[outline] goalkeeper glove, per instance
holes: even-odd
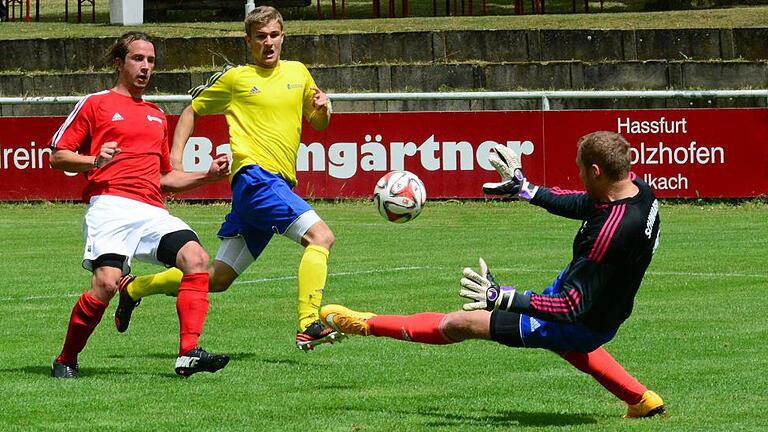
[[[489,157],[489,162],[497,171],[501,177],[502,182],[509,180],[515,177],[515,171],[523,169],[519,155],[505,145],[497,144],[491,150]]]
[[[522,198],[522,199],[531,200],[539,188],[527,181],[524,175],[519,155],[504,145],[499,144],[492,149],[489,158],[489,162],[497,171],[501,177],[502,182],[492,182],[483,184],[483,193],[491,195],[505,195]]]
[[[487,265],[481,257],[479,260],[480,268],[480,275],[469,268],[465,268],[463,273],[464,277],[460,281],[462,288],[459,293],[459,295],[473,301],[463,304],[463,310],[470,311],[484,309],[490,311],[496,309],[509,310],[513,305],[513,301],[516,295],[516,289],[511,286],[500,286],[495,280],[493,276],[488,269]]]

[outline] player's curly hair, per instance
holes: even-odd
[[[631,147],[628,141],[618,133],[606,131],[598,131],[586,135],[580,138],[578,142],[578,157],[583,166],[589,167],[594,164],[600,167],[609,179],[617,181],[625,179],[628,175],[630,170],[631,152],[630,154]]]
[[[109,49],[105,56],[105,62],[107,66],[113,66],[116,59],[124,60],[129,51],[128,48],[131,43],[137,40],[145,41],[154,44],[152,39],[147,33],[136,31],[133,31],[122,34]]]
[[[244,23],[245,27],[245,31],[248,36],[251,36],[251,29],[255,26],[257,29],[265,26],[270,22],[276,19],[282,31],[284,27],[283,17],[277,9],[271,6],[258,6],[246,16]]]

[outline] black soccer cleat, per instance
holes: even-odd
[[[318,345],[328,343],[332,344],[341,341],[345,336],[344,334],[324,324],[322,321],[318,319],[312,323],[302,332],[298,332],[296,335],[296,346],[303,351],[306,352],[313,350]]]
[[[230,359],[226,354],[212,354],[199,347],[195,347],[176,359],[175,370],[176,374],[186,377],[198,372],[215,372],[225,367],[228,363]]]
[[[119,297],[119,302],[115,312],[114,320],[116,329],[120,333],[125,332],[128,328],[133,310],[140,304],[141,300],[133,300],[127,292],[127,286],[137,277],[129,273],[121,278],[118,285]]]
[[[52,365],[51,372],[51,376],[56,378],[63,379],[73,379],[78,377],[79,370],[77,365],[71,366],[60,362],[54,361]]]

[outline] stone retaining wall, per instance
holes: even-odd
[[[768,61],[725,61],[715,62],[693,61],[644,61],[604,63],[571,62],[413,64],[391,65],[314,66],[310,70],[319,86],[330,92],[459,91],[478,89],[495,91],[518,90],[545,90],[620,89],[637,90],[743,88],[768,88]],[[0,73],[0,96],[69,95],[87,94],[114,85],[114,72],[100,72],[46,73]],[[203,82],[216,70],[206,71],[159,71],[154,74],[147,94],[185,94],[188,89]]]
[[[507,30],[334,35],[288,35],[284,47],[284,58],[299,60],[307,64],[321,88],[331,92],[369,92],[494,90],[671,89],[768,88],[768,28],[739,29],[617,30]],[[115,73],[103,68],[103,56],[111,42],[111,37],[77,39],[13,40],[0,42],[3,54],[0,58],[0,96],[81,95],[112,87]],[[158,67],[148,94],[182,94],[228,63],[241,64],[248,62],[248,51],[241,36],[216,38],[157,38]],[[435,109],[538,109],[538,101],[475,101],[338,103],[335,108],[349,111]],[[552,101],[552,108],[569,108],[715,106],[767,106],[763,97],[712,101],[678,99],[671,100],[621,100]],[[0,115],[65,115],[72,107],[62,105],[0,106]],[[167,104],[169,113],[179,113],[184,104]]]
[[[469,63],[406,65],[315,66],[310,69],[318,84],[328,92],[374,92],[490,90],[494,91],[547,89],[566,90],[599,89],[605,90],[624,89],[646,90],[735,88],[768,88],[768,61],[758,62],[650,61],[642,62],[590,63],[573,62],[518,63]],[[0,96],[41,95],[49,96],[86,94],[111,87],[115,77],[113,72],[52,73],[32,74],[8,73],[0,75]],[[538,101],[483,101],[405,102],[336,103],[335,108],[340,111],[373,111],[428,109],[537,109]],[[605,101],[597,100],[553,102],[552,108],[577,108],[626,107],[643,108],[676,106],[766,106],[766,98],[746,98],[720,101],[675,99],[668,101],[662,100]],[[205,81],[214,70],[197,72],[179,71],[154,73],[148,94],[185,94],[189,88]],[[0,115],[64,115],[72,108],[59,105],[0,106]],[[166,112],[179,113],[184,104],[169,104]]]
[[[768,60],[768,28],[736,29],[620,30],[507,30],[330,35],[288,35],[284,47],[284,58],[298,60],[310,65],[337,65],[422,62],[439,63],[462,61],[510,62],[534,62],[567,60],[598,61],[689,60]],[[50,70],[70,71],[98,69],[104,66],[103,56],[113,38],[85,38],[81,39],[42,39],[1,41],[3,54],[0,58],[0,70]],[[242,64],[248,62],[248,51],[241,37],[214,38],[157,38],[158,67],[168,70],[196,67],[219,67],[225,63]]]

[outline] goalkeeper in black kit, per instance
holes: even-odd
[[[600,131],[583,136],[578,142],[576,163],[585,192],[570,191],[533,185],[525,178],[518,155],[503,145],[495,147],[489,160],[502,177],[501,182],[483,184],[485,194],[516,197],[541,207],[553,214],[582,221],[572,245],[573,258],[552,283],[540,293],[498,284],[481,257],[478,272],[465,268],[459,295],[469,300],[460,311],[445,314],[428,312],[409,315],[378,315],[368,312],[358,312],[339,305],[327,305],[320,310],[321,318],[330,326],[349,335],[378,336],[429,344],[449,344],[471,339],[487,339],[515,348],[541,348],[555,352],[578,369],[590,375],[610,392],[627,404],[626,418],[648,417],[664,413],[664,401],[631,375],[602,347],[616,335],[620,325],[630,316],[635,296],[658,244],[660,223],[657,200],[652,189],[630,171],[630,145],[620,134]]]

